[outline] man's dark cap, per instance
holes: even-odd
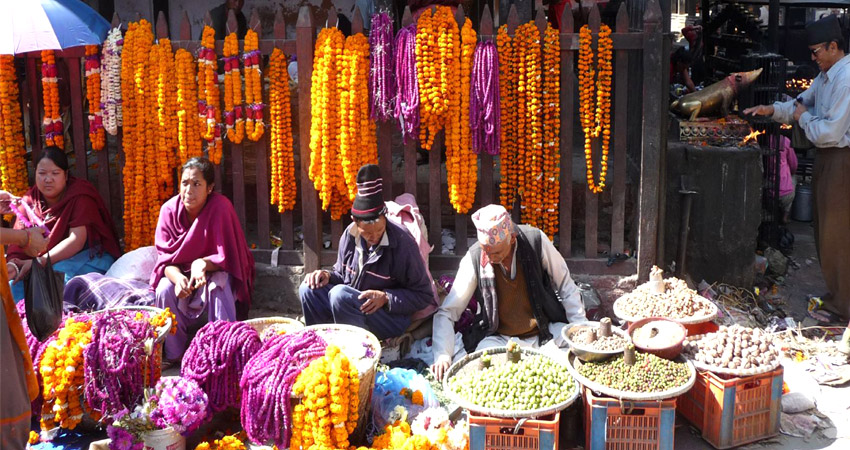
[[[806,26],[807,45],[811,46],[834,41],[839,41],[842,37],[842,33],[838,17],[834,15],[828,15]]]
[[[361,167],[356,175],[357,191],[351,210],[351,215],[358,220],[370,221],[378,219],[381,215],[385,213],[386,207],[382,192],[383,182],[380,171],[379,166],[372,164],[368,164]]]

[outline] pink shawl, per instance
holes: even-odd
[[[189,271],[192,263],[195,259],[210,257],[212,261],[232,277],[234,291],[238,301],[250,305],[255,275],[254,259],[248,247],[243,231],[231,202],[223,194],[211,193],[195,222],[190,224],[186,210],[178,195],[170,199],[162,206],[156,230],[155,243],[158,255],[157,262],[151,277],[151,285],[155,288],[163,277],[166,266],[175,265],[185,272]]]

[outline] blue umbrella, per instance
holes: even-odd
[[[109,22],[80,0],[2,0],[3,5],[0,11],[0,54],[16,54],[44,50],[59,50],[78,46],[102,44],[111,26]]]

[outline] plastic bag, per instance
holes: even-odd
[[[122,256],[116,261],[112,265],[106,273],[105,276],[113,278],[128,280],[136,280],[148,283],[157,261],[157,252],[155,246],[147,246],[132,251]]]
[[[27,323],[33,335],[40,341],[44,341],[57,330],[61,323],[63,312],[63,279],[56,276],[49,255],[46,265],[42,266],[36,258],[32,260],[31,270],[26,280],[25,293],[25,302]]]
[[[386,425],[392,422],[391,418],[397,406],[403,406],[407,411],[407,421],[412,422],[418,414],[429,408],[439,406],[439,402],[430,386],[429,382],[421,375],[410,369],[395,368],[385,372],[379,372],[376,377],[375,386],[372,398],[372,406],[373,422],[377,430],[383,430]],[[402,389],[409,389],[411,394],[416,396],[417,404],[415,404],[402,393]],[[421,404],[418,404],[418,397],[420,393],[422,397]]]

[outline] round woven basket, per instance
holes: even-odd
[[[247,320],[244,322],[252,327],[259,334],[262,339],[263,335],[263,332],[268,328],[273,326],[284,330],[288,333],[294,331],[299,330],[304,328],[304,324],[294,319],[280,316],[275,317],[266,317]]]
[[[749,369],[735,369],[725,368],[707,364],[693,359],[686,353],[682,355],[689,360],[698,369],[704,371],[709,371],[717,374],[741,377],[757,375],[773,371],[781,365],[781,363],[777,357],[774,364],[756,367]],[[689,341],[698,340],[706,335],[687,336],[686,340]]]
[[[450,399],[465,409],[480,414],[493,417],[510,418],[533,418],[552,414],[568,407],[578,398],[579,394],[578,384],[573,376],[572,392],[569,398],[564,402],[544,408],[524,411],[514,410],[503,410],[483,407],[468,401],[450,388],[449,380],[460,372],[468,364],[478,364],[477,360],[486,353],[492,355],[506,353],[507,347],[497,347],[475,352],[464,357],[451,366],[444,377],[443,384],[443,389]],[[521,348],[521,353],[529,355],[540,355],[551,359],[559,365],[564,366],[560,361],[551,358],[544,353],[530,348]]]
[[[365,434],[365,429],[368,422],[371,409],[371,397],[373,393],[377,364],[380,359],[381,351],[380,343],[375,335],[363,328],[340,324],[322,324],[308,326],[304,329],[313,330],[329,344],[336,345],[358,369],[360,381],[359,392],[358,422],[357,427],[352,435],[355,442],[362,441]]]
[[[676,361],[687,363],[690,374],[687,382],[681,386],[671,389],[665,391],[648,393],[623,391],[606,386],[592,381],[580,374],[578,368],[582,363],[571,351],[567,356],[567,368],[573,376],[579,383],[595,392],[603,394],[610,397],[624,400],[643,401],[662,400],[677,397],[687,392],[694,384],[696,380],[696,371],[692,363],[680,355]]]

